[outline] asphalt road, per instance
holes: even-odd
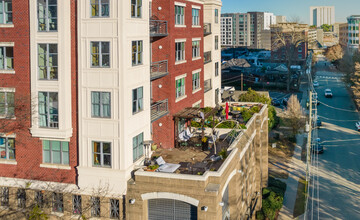
[[[316,78],[320,85],[316,89],[320,103],[318,107],[318,113],[319,117],[322,122],[322,127],[316,131],[324,146],[324,153],[318,156],[318,173],[315,168],[313,174],[318,174],[318,187],[315,183],[315,188],[310,194],[314,199],[314,203],[309,199],[309,204],[312,210],[312,214],[308,215],[308,219],[360,219],[360,132],[355,130],[355,122],[359,120],[359,113],[355,111],[355,107],[347,90],[341,79],[341,74],[323,70],[317,72]],[[332,89],[333,94],[333,98],[324,98],[324,90],[328,88]],[[319,208],[317,201],[318,194],[319,196]],[[324,61],[318,65],[324,65]],[[312,159],[316,159],[315,155]]]

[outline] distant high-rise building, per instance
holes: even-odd
[[[287,22],[286,17],[287,16],[276,16],[276,23],[283,23]]]
[[[220,21],[221,23],[221,45],[226,46],[232,46],[233,44],[233,26],[232,17],[221,17]]]
[[[270,26],[276,24],[276,16],[272,13],[268,12],[264,12],[264,30],[270,30]]]
[[[311,26],[314,25],[317,27],[319,27],[323,25],[324,24],[333,25],[335,22],[335,7],[333,6],[311,6],[310,9],[310,24]]]

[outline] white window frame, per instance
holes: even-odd
[[[137,40],[139,41],[132,41],[132,57],[134,57],[135,59],[132,58],[132,66],[136,66],[144,64],[143,63],[143,41],[141,40]]]
[[[200,89],[200,76],[201,71],[197,71],[193,73],[192,74],[192,91],[196,91],[196,90]]]
[[[12,11],[5,10],[5,2],[10,2],[11,6],[12,9],[12,0],[0,0],[0,8],[1,6],[0,11],[2,11],[1,15],[0,13],[1,18],[2,16],[3,22],[1,23],[0,24],[4,24],[9,25],[13,24],[13,11],[11,10]],[[5,15],[10,15],[11,13],[11,21],[6,22],[6,18],[7,16]]]
[[[39,127],[42,128],[54,128],[58,129],[59,127],[59,97],[58,92],[39,91],[38,94],[43,93],[47,94],[46,95],[46,99],[44,103],[45,104],[45,108],[47,113],[41,114],[39,109],[39,116],[41,115],[45,115],[47,119],[46,124],[45,126],[41,126],[40,123],[40,116],[39,119]],[[56,93],[57,97],[57,114],[50,114],[50,106],[55,106],[53,105],[54,104],[50,105],[50,94],[52,93]],[[57,121],[51,121],[51,115],[57,115]],[[40,100],[38,100],[38,108],[40,108]]]
[[[93,0],[89,0],[90,2],[90,14],[91,18],[106,18],[110,17],[110,0],[108,0],[108,3],[103,3],[104,0],[98,0],[98,4],[93,4],[92,1]],[[93,5],[96,5],[98,6],[98,15],[96,16],[92,15],[92,9]],[[103,6],[106,6],[107,4],[108,11],[108,15],[103,15]]]
[[[141,18],[142,16],[142,0],[131,0],[131,11],[130,11],[132,19],[133,18]],[[140,8],[140,14],[138,14],[138,10],[136,9]],[[134,9],[134,14],[132,14],[132,10]],[[140,4],[138,4],[138,1],[140,1]]]
[[[219,23],[219,12],[218,11],[220,10],[216,9],[215,10],[214,14],[215,12],[215,23]]]
[[[175,84],[176,94],[176,99],[178,99],[184,97],[186,94],[186,89],[185,91],[186,85],[186,77],[183,77],[175,80],[176,86]],[[179,88],[178,85],[178,81],[184,81],[183,82],[183,83],[181,82],[181,86]],[[179,90],[177,89],[180,88]]]
[[[70,161],[69,162],[70,156],[70,143],[65,141],[57,141],[60,142],[60,151],[56,151],[60,153],[60,163],[55,163],[54,160],[54,155],[55,149],[54,151],[52,145],[54,141],[52,140],[43,140],[42,143],[43,161],[43,163],[49,164],[68,165],[69,165]],[[45,161],[45,152],[48,151],[50,155],[50,161]],[[49,142],[49,149],[47,150],[44,149],[44,142],[47,141]],[[66,143],[67,145],[68,150],[66,151],[63,149],[66,147]],[[66,157],[66,153],[67,155],[67,163],[65,162],[64,161]]]
[[[192,57],[193,59],[196,58],[200,57],[200,40],[193,40],[192,43]]]
[[[111,64],[111,56],[110,54],[111,50],[111,46],[109,41],[91,41],[90,44],[90,64],[92,68],[110,68]],[[109,50],[109,52],[107,53],[102,52],[102,44],[106,44],[104,43],[108,44]],[[92,49],[93,47],[93,43],[98,43],[98,53],[93,53]],[[93,56],[98,54],[99,58],[98,59],[98,65],[93,65]],[[108,65],[104,65],[103,62],[103,56],[105,56],[108,55],[109,57],[109,61]]]
[[[93,159],[92,157],[92,166],[95,167],[100,167],[111,168],[112,166],[112,146],[111,142],[97,141],[92,141],[91,143]],[[94,153],[100,155],[100,164],[95,164],[94,161]],[[110,153],[104,153],[104,149],[103,147],[104,143],[105,143],[110,145]],[[98,154],[97,152],[95,153],[94,150],[94,144],[95,142],[100,144],[100,151]],[[104,156],[110,156],[110,165],[105,165],[104,162]]]
[[[176,5],[175,3],[175,27],[179,26],[180,27],[186,26],[185,25],[185,12],[186,4],[185,6],[177,3]],[[177,13],[180,8],[180,13],[182,9],[182,11],[184,13],[177,14],[179,13]]]
[[[6,160],[15,161],[16,159],[16,143],[15,138],[9,137],[0,137],[2,139],[4,139],[4,147],[0,146],[0,149],[4,149],[5,151],[5,158],[0,158],[2,160]],[[10,159],[9,157],[9,153],[10,147],[8,143],[9,139],[13,139],[14,146],[13,150],[14,154],[14,158]]]
[[[91,91],[91,117],[94,118],[111,118],[111,92],[95,91]],[[100,109],[99,115],[95,115],[93,110],[93,106],[95,105],[99,105],[99,111]],[[100,94],[99,95],[99,101],[98,103],[94,103],[93,100],[93,95],[96,93]],[[109,96],[109,103],[110,104],[105,104],[103,98],[103,94],[108,94]],[[105,109],[104,111],[104,107],[107,105],[110,107],[108,107],[109,111],[109,115],[107,116],[104,115]]]
[[[192,26],[200,26],[200,9],[198,8],[193,6],[192,9]],[[195,11],[195,15],[194,13]]]
[[[56,20],[56,28],[54,30],[50,30],[50,25],[49,10],[49,6],[55,6],[53,5],[49,5],[49,0],[44,0],[46,1],[45,6],[45,18],[44,16],[45,22],[45,28],[43,31],[40,27],[39,14],[39,4],[40,6],[39,0],[37,0],[37,17],[38,31],[41,32],[54,32],[58,31],[58,16],[54,17],[51,18]],[[57,12],[56,15],[58,15],[58,0],[56,0],[56,8]]]
[[[175,62],[180,62],[185,61],[185,49],[186,45],[184,44],[187,42],[183,41],[178,41],[180,42],[175,42]],[[178,50],[178,46],[179,48],[181,50]]]
[[[133,137],[132,142],[133,140],[133,162],[135,162],[141,158],[144,154],[144,148],[143,144],[144,140],[144,132],[143,132]],[[136,140],[136,146],[134,146],[134,140]],[[142,140],[140,140],[140,137],[142,137]]]
[[[11,90],[3,89],[0,88],[0,93],[4,93],[4,103],[1,103],[0,101],[0,104],[4,104],[5,112],[4,114],[0,114],[0,118],[11,118],[15,117],[15,91]],[[9,103],[8,96],[8,94],[13,94],[13,103]],[[13,114],[9,114],[9,107],[12,107],[14,110]]]
[[[58,46],[57,44],[38,44],[38,62],[39,80],[58,80],[58,65],[55,65],[50,66],[50,55],[55,55],[56,57],[56,63],[58,64],[58,59],[59,55],[58,50]],[[42,66],[40,67],[39,56],[40,58],[40,46],[42,46],[44,45],[46,46],[46,50],[44,54],[42,54],[44,57],[46,61],[45,66]],[[40,69],[41,67],[44,68],[46,68],[46,76],[43,78],[40,77]],[[56,69],[56,76],[52,78],[51,77],[51,69],[54,68]],[[54,46],[55,45],[56,47],[56,52],[54,53],[50,53],[50,46]]]
[[[14,70],[14,48],[13,46],[0,46],[1,50],[2,48],[3,54],[0,54],[0,59],[2,56],[3,60],[0,60],[0,61],[2,64],[3,68],[0,68],[0,70]],[[7,48],[12,48],[13,57],[8,57],[6,52]],[[12,66],[13,68],[7,68],[7,60],[10,59],[12,63]]]

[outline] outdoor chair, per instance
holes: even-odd
[[[178,164],[166,163],[162,157],[161,156],[156,159],[156,163],[160,166],[159,167],[155,172],[162,172],[169,173],[173,173],[182,165]]]

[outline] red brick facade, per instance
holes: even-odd
[[[168,98],[168,106],[170,114],[152,122],[153,141],[165,148],[173,148],[175,139],[175,125],[173,115],[186,107],[190,107],[201,99],[201,105],[203,108],[204,98],[204,67],[203,50],[204,46],[203,29],[203,5],[187,1],[176,1],[186,4],[184,16],[186,27],[175,27],[175,1],[171,0],[157,0],[152,2],[152,18],[155,20],[164,20],[168,22],[168,36],[161,38],[154,39],[152,42],[152,62],[167,60],[169,75],[152,81],[152,102],[157,102]],[[186,63],[175,65],[175,39],[186,39],[185,46],[185,57]],[[175,78],[186,73],[185,84],[185,92],[186,98],[176,102],[176,91]],[[193,94],[192,91],[192,72],[201,68],[200,77],[200,84],[201,90]],[[201,59],[192,61],[192,38],[200,38],[200,53]],[[196,6],[201,7],[199,17],[200,23],[200,27],[192,27],[192,6]],[[161,122],[162,126],[158,126]]]
[[[0,119],[0,133],[9,133],[8,127],[15,128],[10,132],[16,134],[15,145],[16,165],[0,163],[0,176],[27,179],[76,184],[76,172],[75,168],[78,164],[77,151],[77,70],[76,56],[77,54],[76,33],[76,0],[70,0],[72,13],[71,22],[71,36],[72,40],[71,44],[72,50],[72,83],[72,120],[73,134],[69,146],[69,164],[72,170],[45,168],[41,168],[42,160],[42,141],[38,138],[33,138],[29,131],[31,124],[31,114],[34,110],[31,109],[30,70],[30,38],[29,1],[12,1],[13,5],[13,28],[0,28],[0,42],[14,42],[14,64],[15,74],[0,74],[0,79],[1,87],[15,88],[15,113],[16,119],[10,120]],[[67,106],[59,106],[59,108],[64,108]]]

